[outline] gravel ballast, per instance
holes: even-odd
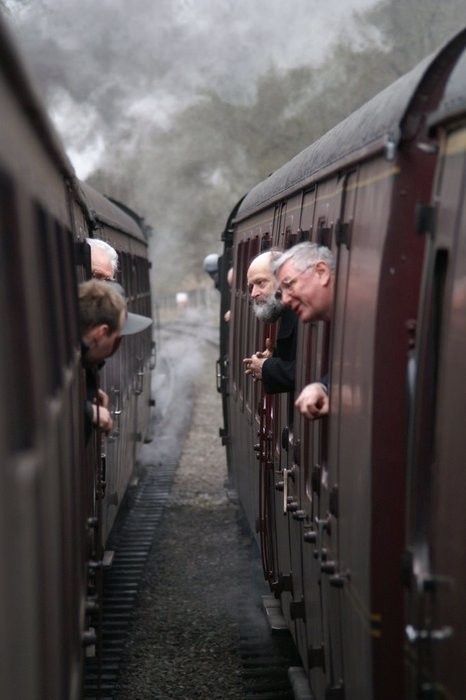
[[[224,450],[218,436],[221,420],[221,400],[215,389],[215,362],[218,350],[204,342],[199,347],[189,349],[189,365],[176,381],[158,422],[165,422],[166,432],[172,425],[174,435],[172,449],[166,446],[170,441],[166,434],[158,441],[164,449],[155,459],[164,461],[181,449],[183,436],[170,418],[172,412],[186,427],[186,416],[179,416],[178,406],[183,403],[181,414],[194,401],[192,422],[185,441],[168,504],[163,514],[140,588],[139,600],[121,668],[118,699],[123,700],[157,700],[202,698],[245,698],[240,656],[238,652],[240,635],[240,607],[245,597],[251,601],[251,581],[261,577],[255,542],[238,524],[238,505],[228,499],[224,485],[227,475]],[[178,357],[187,344],[173,345],[168,341],[161,349],[162,357]],[[260,605],[259,591],[252,605]]]

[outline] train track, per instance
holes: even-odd
[[[177,358],[184,342],[173,328],[168,328],[158,358],[154,388],[157,393],[157,417],[154,428],[154,442],[147,449],[153,450],[152,463],[144,466],[138,485],[130,489],[123,509],[112,532],[107,546],[115,552],[112,568],[104,571],[101,660],[87,659],[85,699],[114,700],[120,697],[123,677],[127,672],[127,648],[134,644],[134,624],[139,615],[140,595],[152,583],[146,577],[157,550],[166,551],[161,543],[172,536],[172,524],[179,521],[180,515],[170,517],[172,485],[179,458],[174,452],[173,443],[182,444],[182,428],[171,441],[167,436],[185,403],[178,400],[182,386],[189,395],[188,384],[200,367],[195,364],[183,370]],[[255,561],[244,569],[251,575],[250,584],[242,584],[241,605],[235,606],[239,630],[237,656],[240,661],[240,684],[244,690],[236,696],[242,700],[292,700],[293,695],[287,675],[288,668],[299,663],[289,634],[271,635],[261,608],[261,596],[266,592],[254,542],[246,530],[245,520],[240,518],[240,537],[226,534],[225,546],[237,540],[243,548],[246,536],[250,543],[246,548]],[[193,509],[186,517],[191,524],[196,523],[195,532],[202,526],[203,509]],[[209,368],[215,350],[210,348],[204,353],[201,347],[189,354],[188,364],[197,353],[204,360],[207,353]],[[172,696],[154,686],[152,693],[157,698],[180,697],[176,693]],[[229,605],[240,596],[237,584],[228,595]],[[197,600],[195,591],[192,603],[183,599],[183,604],[195,610]],[[145,690],[138,688],[141,697],[148,697],[147,685],[150,681],[144,680]],[[145,634],[151,636],[146,627],[151,622],[143,614]],[[180,582],[172,580],[170,590],[178,589]],[[150,649],[144,648],[138,655],[150,654]],[[151,572],[158,572],[160,565],[157,554],[157,566]],[[202,681],[193,677],[193,686]],[[244,562],[238,554],[237,562]]]
[[[120,663],[128,637],[128,630],[137,600],[140,584],[165,505],[168,499],[176,466],[173,462],[160,466],[147,468],[138,486],[127,494],[126,503],[126,513],[120,519],[111,535],[108,545],[115,553],[112,567],[104,572],[103,583],[103,600],[101,626],[100,659],[87,659],[85,669],[84,700],[104,699],[111,700],[117,697]]]

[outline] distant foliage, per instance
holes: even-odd
[[[255,184],[312,142],[383,88],[412,67],[465,23],[464,0],[383,0],[372,8],[356,15],[356,32],[350,36],[343,34],[323,64],[317,67],[306,66],[286,72],[272,69],[258,80],[255,97],[246,104],[229,103],[214,92],[204,92],[198,95],[198,100],[176,115],[169,131],[149,125],[129,133],[126,143],[118,142],[102,169],[90,179],[94,185],[128,201],[137,209],[142,210],[155,227],[155,267],[158,284],[166,290],[179,288],[188,277],[191,282],[203,279],[202,260],[206,253],[219,250],[219,238],[229,212],[239,198]],[[163,265],[156,262],[163,258]]]

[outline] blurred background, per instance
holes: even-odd
[[[79,177],[99,190],[130,205],[154,228],[151,244],[155,293],[160,295],[212,285],[201,268],[206,253],[221,252],[220,236],[234,203],[253,186],[430,53],[466,22],[465,0],[325,0],[171,0],[31,0],[0,0],[0,7],[17,38],[35,82]]]

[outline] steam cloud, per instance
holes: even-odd
[[[227,100],[244,102],[253,96],[257,78],[273,65],[286,69],[299,65],[319,63],[353,11],[374,4],[375,0],[328,0],[324,5],[318,0],[253,0],[133,0],[132,4],[124,0],[9,0],[7,6],[37,82],[45,94],[52,115],[79,170],[80,177],[85,177],[96,167],[107,143],[125,135],[135,124],[157,124],[163,129],[169,129],[172,115],[194,100],[202,90],[212,90]]]

